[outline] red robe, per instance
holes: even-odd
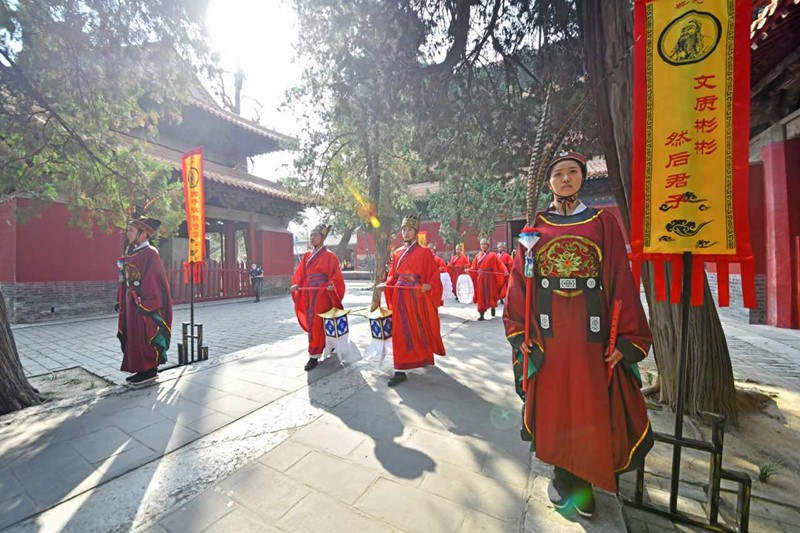
[[[392,319],[393,330],[392,343],[395,369],[400,371],[434,364],[433,354],[446,355],[442,340],[437,305],[442,298],[443,289],[438,268],[431,252],[415,242],[407,249],[403,246],[395,251],[387,280],[385,293],[388,306],[393,312]],[[429,284],[432,290],[425,292],[419,289],[402,289],[398,287],[420,287],[424,284]]]
[[[150,370],[166,362],[166,352],[170,346],[172,317],[172,302],[169,284],[157,250],[150,245],[131,253],[123,255],[119,260],[122,276],[122,281],[118,290],[118,336],[123,354],[121,371],[135,373]]]
[[[477,303],[478,313],[484,313],[488,308],[497,308],[497,301],[501,296],[501,292],[507,270],[505,266],[494,252],[479,252],[476,256],[472,264],[470,274],[472,278],[475,289],[475,293],[473,299],[473,303]]]
[[[302,329],[308,333],[309,344],[308,351],[310,355],[319,355],[323,353],[326,342],[323,320],[318,314],[328,312],[333,307],[342,308],[342,301],[345,291],[345,286],[338,260],[335,254],[323,246],[318,252],[309,251],[304,254],[291,280],[291,285],[296,285],[300,288],[319,287],[319,290],[300,290],[292,293],[297,318]],[[324,288],[333,285],[334,290],[329,292]]]
[[[434,260],[439,271],[441,273],[447,272],[447,265],[442,258],[435,254],[433,254],[434,258]]]
[[[458,277],[465,273],[466,269],[470,266],[470,262],[466,255],[462,253],[462,254],[452,256],[450,262],[448,263],[447,268],[451,278],[453,295],[456,295],[456,289]]]
[[[506,252],[502,252],[497,254],[499,258],[506,268],[509,274],[510,273],[514,260],[512,256]],[[501,293],[500,298],[505,298],[507,293],[509,275],[507,274],[504,278],[502,287],[501,288]]]
[[[624,240],[614,217],[609,213],[588,208],[578,214],[562,216],[549,212],[537,217],[536,226],[542,236],[534,247],[534,274],[531,289],[531,336],[534,343],[529,361],[526,394],[521,393],[523,361],[519,347],[524,336],[526,292],[525,263],[526,250],[520,244],[511,274],[504,314],[506,333],[514,349],[513,364],[518,392],[525,402],[524,428],[531,434],[537,458],[565,469],[583,479],[612,492],[616,491],[615,473],[627,471],[639,464],[652,446],[653,440],[636,365],[648,353],[652,337],[629,266]],[[607,381],[607,364],[604,360],[610,322],[610,310],[616,298],[622,301],[617,347],[625,357],[614,369],[610,386]],[[578,286],[557,291],[574,284]]]

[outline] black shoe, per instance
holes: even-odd
[[[318,358],[316,358],[310,357],[304,368],[305,371],[310,371],[315,368],[318,364]]]
[[[485,320],[484,313],[480,313],[480,315],[478,319],[476,320],[480,321],[484,321]]]
[[[408,379],[405,372],[395,372],[392,378],[389,379],[387,383],[389,387],[393,387],[402,382],[406,381]]]
[[[566,508],[570,503],[570,497],[572,493],[572,489],[570,481],[571,476],[567,471],[557,467],[554,467],[555,474],[554,478],[550,480],[547,490],[548,498],[555,508],[560,511]]]
[[[592,517],[596,507],[593,489],[591,484],[573,475],[572,486],[572,494],[571,498],[578,514],[585,518],[590,518]]]
[[[141,384],[146,382],[155,380],[157,376],[157,367],[149,370],[142,372],[137,373],[126,380],[132,384]]]
[[[491,308],[491,316],[494,317],[496,316],[496,308]]]

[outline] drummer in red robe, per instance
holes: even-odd
[[[305,253],[292,277],[290,289],[294,303],[296,316],[300,325],[308,334],[309,343],[308,347],[309,359],[304,368],[309,371],[316,367],[320,356],[325,349],[326,339],[323,320],[318,314],[325,313],[334,307],[342,308],[342,301],[345,291],[345,284],[336,255],[325,247],[324,242],[332,226],[320,224],[311,231],[310,236],[311,250]]]
[[[405,244],[393,252],[392,262],[386,282],[377,286],[385,289],[387,303],[392,312],[393,330],[392,341],[395,372],[388,382],[390,387],[407,380],[406,370],[435,364],[433,354],[446,355],[441,336],[437,304],[442,298],[442,287],[439,269],[430,251],[418,243],[417,236],[419,225],[419,215],[412,214],[403,218],[400,232]]]
[[[447,273],[447,265],[443,259],[436,254],[437,248],[435,243],[431,243],[427,246],[433,255],[434,259],[440,274]],[[438,306],[440,307],[444,305],[444,301],[443,297],[439,300]],[[441,282],[441,275],[440,280]]]
[[[457,285],[457,281],[459,276],[466,273],[466,269],[470,267],[470,262],[465,253],[463,244],[456,244],[455,254],[451,258],[448,264],[448,271],[451,277],[453,294],[457,295],[456,289]]]
[[[470,270],[470,274],[473,280],[475,291],[473,302],[477,304],[479,315],[478,321],[485,320],[484,313],[489,308],[491,312],[491,316],[495,316],[498,299],[500,298],[502,287],[506,277],[507,269],[496,254],[489,250],[489,240],[484,238],[480,242],[481,250],[474,259]]]
[[[525,227],[523,235],[537,229],[540,237],[529,253],[520,243],[511,273],[504,315],[506,334],[513,348],[513,362],[517,391],[524,401],[523,439],[531,440],[537,459],[555,466],[555,476],[548,488],[548,498],[563,514],[575,511],[587,518],[595,511],[593,484],[614,493],[617,489],[615,475],[639,466],[654,442],[635,364],[646,356],[651,344],[651,334],[629,266],[625,241],[613,214],[588,207],[577,198],[586,175],[586,157],[574,152],[561,152],[548,167],[548,185],[555,198],[549,210],[537,216],[533,228]],[[614,300],[621,300],[616,348],[609,356],[607,349]],[[526,265],[531,276],[531,308],[526,310]],[[531,314],[531,336],[524,339],[526,312]],[[523,379],[526,356],[528,373]]]
[[[127,245],[125,254],[118,260],[121,279],[117,300],[118,318],[118,336],[123,354],[121,370],[134,374],[125,379],[135,385],[143,385],[156,379],[158,365],[166,362],[166,353],[171,341],[172,302],[169,284],[158,251],[148,242],[160,225],[160,221],[152,218],[130,220],[126,233]]]
[[[506,242],[498,242],[497,247],[497,254],[499,259],[503,263],[507,270],[501,290],[500,298],[500,302],[504,303],[504,300],[506,296],[510,272],[513,264],[513,257],[506,252]]]

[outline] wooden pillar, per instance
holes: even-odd
[[[766,320],[769,325],[788,328],[798,328],[797,292],[798,260],[794,246],[795,237],[800,235],[800,214],[795,203],[800,194],[800,138],[770,144],[761,148],[761,158],[764,164],[765,259],[766,273]]]

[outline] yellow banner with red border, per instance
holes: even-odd
[[[182,171],[188,240],[188,249],[187,264],[197,264],[192,270],[195,278],[195,282],[198,282],[204,261],[205,233],[205,204],[203,170],[203,155],[202,148],[197,148],[182,154]]]
[[[755,303],[754,293],[745,277],[751,273],[752,261],[748,224],[749,66],[749,30],[751,7],[749,0],[636,0],[634,8],[635,47],[634,100],[634,155],[631,242],[634,272],[638,274],[641,260],[655,261],[656,277],[662,276],[664,261],[674,264],[684,253],[691,253],[695,264],[692,295],[694,305],[702,301],[702,280],[704,262],[715,262],[721,266],[721,306],[728,302],[728,263],[742,263],[743,285],[746,305]],[[656,279],[657,296],[664,298],[666,291],[663,279]]]

